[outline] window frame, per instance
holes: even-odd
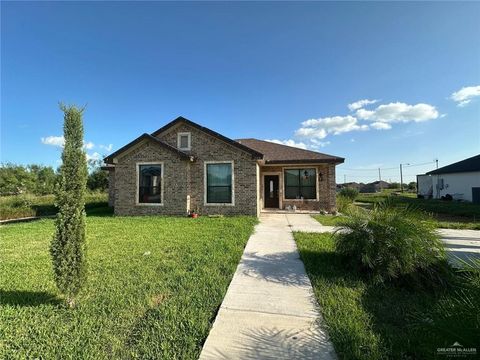
[[[147,161],[149,162],[136,162],[136,186],[135,193],[136,191],[135,200],[135,206],[164,206],[164,171],[165,167],[164,166],[164,162]],[[140,165],[160,165],[161,169],[161,177],[160,182],[161,186],[160,197],[160,203],[144,203],[139,201],[140,173]]]
[[[282,176],[283,184],[283,200],[288,202],[289,201],[319,201],[319,172],[318,167],[314,166],[309,166],[311,167],[306,166],[302,166],[300,167],[283,167],[283,178]],[[291,198],[287,198],[286,195],[286,189],[287,185],[286,178],[286,170],[309,170],[307,169],[311,169],[315,170],[315,198],[301,199]],[[299,187],[301,188],[301,186],[299,183]]]
[[[228,160],[226,161],[204,161],[204,206],[235,206],[235,189],[234,166],[234,160]],[[224,164],[226,163],[231,164],[231,203],[208,203],[207,199],[208,199],[207,193],[208,189],[207,178],[208,180],[207,171],[208,165],[215,164]]]
[[[191,149],[191,132],[180,132],[178,133],[177,134],[177,147],[179,150],[190,151]],[[188,140],[188,145],[186,148],[182,148],[181,145],[181,137],[183,136],[187,136]]]

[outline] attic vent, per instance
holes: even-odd
[[[191,133],[187,132],[181,132],[183,133],[178,133],[177,138],[177,145],[178,149],[183,150],[191,150]]]

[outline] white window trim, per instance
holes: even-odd
[[[136,190],[135,201],[135,205],[138,206],[164,206],[164,195],[163,197],[164,191],[164,162],[157,162],[151,161],[149,162],[137,162],[136,165],[136,185],[135,192]],[[161,198],[161,202],[159,203],[143,203],[139,202],[139,185],[140,165],[160,165],[161,167],[161,195],[160,193]]]
[[[283,201],[303,201],[307,202],[312,201],[319,201],[319,170],[317,166],[298,166],[296,167],[283,167],[282,170],[282,175],[284,185],[285,183],[285,170],[306,169],[315,169],[316,175],[316,198],[314,199],[289,199],[285,197],[285,191],[283,191]]]
[[[184,150],[188,151],[191,150],[191,133],[189,132],[180,132],[178,133],[177,134],[177,148],[180,150]],[[181,141],[180,143],[181,136],[187,136],[188,138],[188,147],[184,148],[182,148],[180,147]]]
[[[228,161],[204,161],[204,206],[235,206],[235,191],[234,166],[234,162],[235,161],[232,160]],[[231,196],[232,202],[230,203],[208,203],[207,200],[207,165],[210,164],[225,164],[223,163],[227,163],[231,164],[232,171],[231,186]]]

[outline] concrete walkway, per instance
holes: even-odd
[[[202,351],[199,359],[336,359],[333,347],[322,327],[322,320],[309,278],[307,276],[293,238],[290,217],[297,214],[262,214],[259,224],[250,238]],[[295,226],[308,226],[308,215],[304,218],[294,218]],[[296,223],[296,219],[303,222]]]

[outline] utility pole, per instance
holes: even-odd
[[[382,169],[378,168],[379,179],[379,183],[380,191],[384,190],[382,189],[381,176],[381,170]]]
[[[411,165],[408,163],[404,164],[400,164],[400,178],[401,192],[404,192],[403,187],[403,180],[402,165]]]
[[[400,180],[401,192],[403,192],[403,179],[402,168],[402,164],[400,164]]]
[[[346,183],[346,176],[344,173],[344,186]]]
[[[436,165],[436,169],[438,169],[438,159],[435,159]]]

